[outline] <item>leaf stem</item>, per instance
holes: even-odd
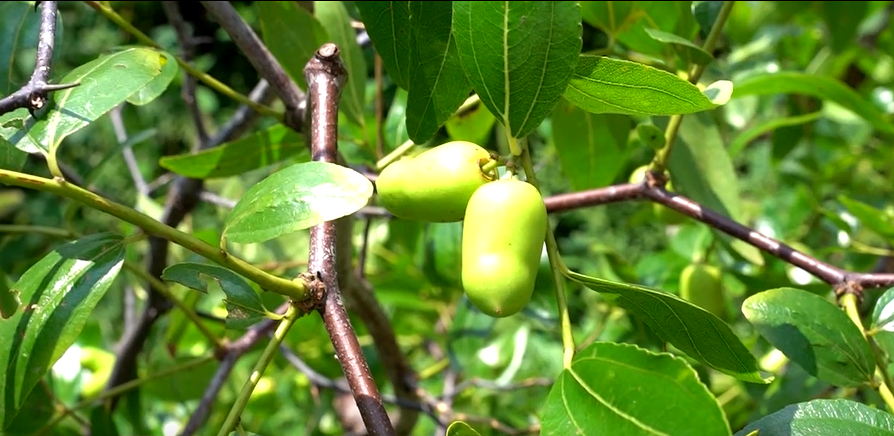
[[[207,327],[193,310],[185,305],[181,299],[174,295],[170,288],[165,282],[150,274],[142,268],[129,261],[125,260],[124,267],[143,280],[147,282],[160,293],[164,295],[169,300],[195,325],[202,335],[206,337],[216,348],[216,352],[220,352],[224,351],[224,343],[212,332]]]
[[[273,117],[280,121],[284,119],[283,114],[269,107],[253,101],[248,97],[239,93],[210,75],[194,67],[178,56],[174,56],[178,64],[191,75],[222,94],[236,101],[249,107],[259,114]],[[85,1],[85,3],[127,32],[132,35],[141,43],[160,50],[162,48],[148,36],[136,28],[111,8],[107,2]]]
[[[667,127],[665,131],[665,136],[666,140],[665,147],[658,151],[651,165],[651,171],[663,173],[666,170],[670,154],[673,148],[673,145],[683,119],[683,115],[674,115],[670,119]],[[709,53],[713,52],[725,24],[728,19],[734,5],[736,1],[724,1],[716,19],[702,47],[705,51]],[[695,65],[691,67],[691,74],[689,74],[689,81],[694,84],[700,79],[706,68],[707,64]]]
[[[300,301],[307,298],[308,288],[304,281],[292,281],[272,275],[193,236],[169,226],[129,207],[112,201],[63,180],[43,178],[29,174],[0,169],[0,183],[52,193],[81,203],[87,206],[104,212],[135,225],[148,234],[169,240],[195,253],[243,275],[257,284],[263,289],[281,294]]]
[[[562,272],[564,264],[561,260],[556,239],[550,225],[548,225],[545,240],[550,264],[561,325],[563,346],[563,367],[567,369],[571,367],[572,362],[576,348],[572,332],[570,317],[565,290],[565,284]],[[526,139],[519,140],[509,135],[508,139],[510,146],[521,150],[521,161],[528,182],[540,191],[540,187],[535,174],[533,164]]]
[[[273,338],[267,345],[239,394],[226,419],[217,436],[227,436],[236,427],[242,412],[247,404],[251,394],[257,385],[266,368],[270,363],[288,331],[301,314],[294,305],[289,305],[288,309],[281,322],[273,334]]]

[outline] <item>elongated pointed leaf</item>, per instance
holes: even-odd
[[[320,46],[328,41],[329,37],[326,31],[317,19],[308,11],[293,1],[265,1],[253,3],[257,9],[264,43],[290,76],[302,89],[306,89],[306,85],[303,71],[306,64]]]
[[[407,129],[410,139],[417,143],[423,143],[432,138],[437,131],[444,123],[469,96],[471,87],[462,68],[455,41],[451,32],[452,2],[410,1],[412,46],[410,58],[409,92],[407,102]]]
[[[894,243],[894,221],[885,213],[881,210],[862,202],[847,197],[840,194],[837,198],[848,211],[857,218],[863,226],[886,239],[891,243]]]
[[[608,114],[594,114],[586,112],[563,99],[553,114],[552,136],[563,172],[569,179],[574,190],[584,190],[606,185],[614,180],[627,162],[626,144],[631,125],[628,116]]]
[[[206,179],[235,176],[296,157],[308,160],[309,156],[303,136],[280,124],[277,124],[267,129],[198,153],[191,153],[161,157],[159,164],[166,169],[190,178]]]
[[[180,263],[167,267],[162,274],[163,280],[177,283],[207,294],[207,279],[215,280],[226,295],[227,317],[227,327],[234,329],[245,328],[266,317],[269,312],[264,306],[255,290],[239,275],[227,269],[214,265],[194,263]]]
[[[23,49],[33,47],[37,44],[40,20],[40,12],[34,8],[33,3],[24,1],[6,1],[0,3],[0,96],[6,96],[27,83],[28,77],[20,73],[21,68],[17,68],[16,59]]]
[[[480,434],[476,431],[468,424],[462,421],[456,421],[451,423],[447,430],[447,436],[480,436]]]
[[[744,381],[756,383],[768,383],[773,377],[763,378],[759,372],[756,360],[727,325],[713,314],[672,294],[640,286],[616,282],[592,277],[569,271],[568,278],[602,294],[613,296],[618,304],[645,322],[661,339],[670,343],[691,357],[725,373]]]
[[[703,92],[693,84],[673,74],[659,69],[635,62],[599,56],[582,55],[571,80],[564,94],[565,98],[586,111],[593,113],[610,113],[634,115],[669,115],[694,113],[709,110],[724,104],[728,101],[732,91],[732,83],[727,81],[717,81]]]
[[[803,290],[791,288],[778,288],[755,294],[744,301],[742,308],[744,315],[767,340],[810,374],[820,379],[839,386],[848,387],[859,386],[872,380],[875,367],[875,362],[871,348],[859,330],[842,310],[824,298]]]
[[[872,315],[872,321],[870,330],[872,339],[888,354],[889,358],[894,355],[894,288],[888,288],[876,302]]]
[[[497,2],[453,1],[453,29],[463,68],[473,88],[487,107],[502,122],[513,137],[520,138],[534,130],[550,114],[565,90],[577,62],[581,47],[580,8],[578,2],[541,2],[531,1]]]
[[[807,95],[834,102],[860,116],[871,124],[875,129],[888,134],[894,134],[894,123],[886,119],[885,115],[871,103],[845,84],[833,78],[807,74],[799,72],[779,72],[770,74],[756,75],[737,82],[733,94],[733,98],[751,95],[765,95],[794,94]]]
[[[367,66],[361,50],[356,41],[356,33],[351,25],[351,18],[343,3],[339,1],[314,1],[314,13],[316,17],[328,33],[330,40],[340,48],[343,61],[348,72],[348,78],[342,93],[340,101],[340,108],[350,121],[360,126],[365,126],[365,86],[367,75]]]
[[[402,89],[398,89],[395,94],[385,121],[385,129],[384,138],[389,151],[396,148],[410,139],[407,133],[406,120],[407,101],[408,92]]]
[[[251,188],[236,205],[227,218],[223,233],[223,238],[236,243],[256,243],[265,241],[353,213],[366,205],[373,192],[373,185],[365,176],[351,169],[324,162],[308,162],[293,165],[276,172]]]
[[[63,139],[94,121],[142,89],[162,73],[164,65],[172,58],[169,54],[150,48],[138,47],[126,49],[104,56],[80,66],[60,79],[61,83],[81,83],[76,87],[52,93],[52,107],[45,116],[36,121],[24,108],[0,116],[0,136],[22,150],[29,152],[48,151],[58,146]]]
[[[671,44],[685,61],[701,65],[705,65],[709,63],[713,60],[713,56],[700,47],[689,40],[672,33],[663,31],[656,29],[645,29],[646,33],[655,40],[664,43]]]
[[[700,383],[696,371],[682,359],[666,353],[654,353],[634,345],[596,342],[577,354],[570,368],[563,371],[553,386],[543,410],[541,434],[545,436],[575,435],[590,436],[614,434],[625,435],[725,436],[730,435],[730,429],[718,402],[704,384]]]
[[[759,436],[774,436],[778,435],[793,436],[841,435],[856,436],[894,436],[894,415],[867,405],[844,399],[818,399],[807,402],[791,405],[748,425],[734,436],[745,436],[759,430]]]
[[[108,289],[123,264],[124,245],[120,236],[106,233],[88,236],[55,249],[30,268],[11,288],[20,295],[22,306],[10,319],[0,321],[0,365],[0,387],[2,391],[0,398],[0,423],[4,429],[10,424],[30,392],[79,335],[93,309]]]
[[[406,1],[397,2],[389,1],[363,1],[354,3],[360,13],[371,41],[382,60],[383,65],[391,78],[397,85],[405,90],[409,90],[411,64],[410,59],[411,46],[410,27],[410,2]]]
[[[730,217],[739,222],[746,221],[742,211],[738,181],[735,169],[726,149],[714,119],[708,113],[698,113],[684,118],[669,161],[669,168],[674,187],[679,192],[720,214]],[[753,246],[719,231],[714,231],[719,240],[735,254],[749,262],[756,265],[763,265],[764,261],[761,252]]]
[[[763,121],[756,124],[739,133],[731,143],[728,148],[728,152],[731,158],[735,158],[750,142],[763,135],[774,131],[783,127],[797,126],[803,124],[810,123],[819,119],[822,115],[821,110],[807,114],[781,118],[774,118]]]

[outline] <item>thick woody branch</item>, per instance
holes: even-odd
[[[368,432],[372,435],[393,435],[394,430],[370,371],[343,303],[339,286],[336,261],[337,251],[336,221],[329,221],[311,228],[310,236],[309,271],[323,282],[326,291],[319,311]],[[308,103],[311,153],[313,161],[334,163],[338,161],[337,140],[338,102],[347,75],[336,44],[327,43],[320,48],[304,69],[308,90]]]
[[[54,43],[56,31],[57,1],[42,1],[41,6],[41,17],[35,66],[31,78],[27,84],[15,92],[0,100],[0,115],[22,108],[28,108],[32,114],[45,106],[50,92],[66,89],[79,85],[78,83],[53,85],[48,83],[54,49]]]
[[[223,1],[202,1],[203,5],[229,35],[254,67],[276,92],[285,105],[286,110],[284,124],[298,132],[303,131],[305,96],[297,85],[285,71],[280,64],[253,30],[238,14],[229,2]]]

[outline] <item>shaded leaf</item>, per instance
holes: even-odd
[[[552,124],[552,137],[563,172],[570,182],[573,189],[579,191],[607,185],[613,181],[624,167],[627,159],[626,144],[631,125],[629,118],[623,115],[589,113],[563,99],[553,113]]]
[[[543,410],[541,434],[545,436],[585,435],[626,435],[725,436],[731,433],[720,405],[706,386],[699,381],[697,373],[682,359],[666,353],[656,353],[628,344],[596,342],[577,354],[570,368],[563,371],[553,386]]]
[[[712,84],[703,92],[693,84],[671,73],[639,63],[599,56],[582,55],[573,75],[564,94],[565,98],[586,111],[593,113],[610,113],[634,115],[670,115],[695,113],[715,108],[726,103],[732,91],[732,83],[727,81],[719,81]]]
[[[41,386],[31,391],[21,408],[18,414],[8,427],[0,431],[0,435],[5,436],[33,436],[39,434],[39,430],[49,423],[55,414],[54,404],[50,386]]]
[[[581,13],[582,19],[592,26],[602,29],[606,33],[610,35],[616,35],[626,30],[636,22],[637,18],[631,15],[636,11],[634,1],[585,1],[581,3]]]
[[[304,137],[279,123],[267,129],[198,153],[188,153],[161,157],[159,164],[166,169],[190,178],[206,179],[235,176],[296,157],[302,157],[302,160],[309,160],[309,155]]]
[[[578,2],[539,2],[533,1],[495,2],[453,1],[453,29],[463,68],[473,88],[487,107],[504,125],[513,137],[520,138],[532,132],[552,111],[565,89],[577,63],[581,47],[580,8]]]
[[[871,323],[871,327],[868,333],[889,356],[894,356],[894,288],[888,288],[879,298],[876,302],[872,314]]]
[[[826,23],[831,42],[830,47],[837,52],[842,52],[854,44],[860,24],[866,16],[869,10],[867,1],[823,1],[816,4],[820,9],[821,15]]]
[[[701,30],[702,35],[708,35],[714,24],[722,8],[724,1],[695,1],[692,5],[692,13]]]
[[[833,78],[789,71],[752,76],[737,82],[733,94],[733,98],[751,95],[765,95],[794,94],[807,95],[831,101],[855,113],[867,121],[878,130],[890,134],[894,134],[894,125],[871,103],[845,84]]]
[[[227,317],[227,328],[245,328],[255,323],[266,316],[268,311],[264,306],[255,290],[249,285],[247,281],[233,271],[214,265],[194,263],[180,263],[167,267],[164,271],[161,278],[166,281],[175,282],[187,287],[204,293],[208,293],[206,280],[210,279],[216,281],[226,295]]]
[[[350,121],[362,127],[365,126],[364,112],[365,108],[365,86],[367,74],[366,62],[362,52],[356,41],[356,33],[351,25],[351,19],[343,3],[339,1],[314,1],[314,14],[329,36],[329,40],[339,47],[342,59],[348,72],[347,81],[343,89],[340,101],[340,109]]]
[[[0,343],[0,386],[3,390],[0,400],[0,416],[2,428],[9,426],[28,395],[44,375],[62,355],[79,335],[93,309],[108,289],[123,264],[124,246],[122,237],[108,233],[100,233],[88,236],[55,249],[26,271],[11,288],[19,294],[22,306],[11,318],[0,322],[0,337],[7,338]]]
[[[670,343],[691,357],[740,380],[756,383],[768,383],[773,377],[764,378],[759,373],[756,360],[727,325],[713,314],[672,294],[636,285],[615,282],[583,275],[569,270],[566,274],[568,278],[602,294],[612,296],[614,301],[647,324],[663,340]]]
[[[166,353],[159,352],[150,364],[150,373],[166,375],[153,377],[153,381],[142,388],[144,394],[166,402],[176,402],[180,403],[188,401],[199,400],[214,376],[218,364],[213,360],[198,358],[187,355],[172,357]],[[183,369],[172,372],[170,370],[178,367]]]
[[[759,436],[808,436],[831,435],[866,436],[894,436],[894,415],[870,406],[844,399],[818,399],[807,402],[790,405],[776,412],[750,424],[740,431],[734,436],[745,436],[759,430]]]
[[[112,417],[111,412],[106,405],[99,404],[90,409],[90,436],[117,436],[120,435]]]
[[[707,112],[684,117],[668,163],[673,184],[676,190],[706,207],[740,222],[746,221],[742,211],[738,181],[733,163],[728,154],[714,119]],[[715,230],[718,239],[742,258],[755,265],[763,265],[764,261],[761,252],[755,247],[740,240],[735,239],[722,232]]]
[[[14,289],[10,289],[8,277],[2,272],[0,272],[0,316],[4,319],[9,319],[18,309],[21,306],[20,291]]]
[[[325,162],[308,162],[289,166],[269,176],[249,189],[228,215],[222,236],[229,241],[237,243],[255,243],[262,242],[351,214],[366,205],[373,192],[373,185],[365,176],[349,168]]]
[[[776,118],[765,120],[754,125],[739,133],[731,143],[728,148],[728,153],[731,158],[735,158],[751,141],[761,136],[776,131],[778,128],[796,126],[812,122],[820,118],[823,112],[817,111],[811,113],[781,118]]]
[[[410,139],[417,143],[423,143],[431,139],[444,122],[451,117],[459,106],[468,98],[471,87],[462,68],[455,41],[451,32],[452,2],[409,1],[412,19],[410,31],[412,48],[410,57],[409,88],[406,116],[407,129]]]
[[[491,137],[496,120],[492,113],[483,105],[479,104],[469,110],[448,119],[445,124],[445,128],[451,139],[468,141],[477,144],[484,144],[488,143]]]
[[[0,136],[0,169],[4,169],[18,171],[24,166],[28,156],[24,151],[18,149],[5,139]]]
[[[99,58],[78,67],[61,79],[60,83],[80,82],[80,86],[52,93],[53,106],[43,118],[36,120],[23,108],[0,116],[0,135],[21,150],[31,152],[54,150],[64,138],[93,122],[143,88],[162,73],[163,65],[171,56],[151,48],[141,47],[125,49]]]
[[[462,421],[455,421],[449,425],[446,432],[447,436],[480,436],[480,434],[476,431],[468,424]]]
[[[841,387],[856,387],[872,380],[875,364],[871,348],[859,330],[842,310],[821,296],[800,289],[788,288],[778,288],[756,294],[745,300],[742,306],[743,314],[770,343],[809,373],[820,379]]]
[[[329,38],[326,31],[313,15],[294,1],[265,1],[253,3],[257,8],[262,37],[264,43],[290,76],[302,89],[306,90],[306,85],[304,77],[304,67],[320,46],[326,42]]]
[[[838,195],[837,199],[862,225],[877,234],[887,239],[890,243],[894,242],[894,223],[890,217],[884,212],[876,208],[862,202],[851,199],[843,195]]]
[[[389,150],[397,147],[409,140],[409,135],[407,134],[406,119],[406,109],[408,93],[406,90],[398,89],[395,94],[391,104],[385,121],[384,132],[385,143],[390,146]]]
[[[701,65],[705,65],[709,63],[713,60],[713,56],[700,47],[689,40],[672,33],[663,31],[656,29],[645,29],[646,33],[655,40],[660,42],[673,45],[674,47],[685,61]]]
[[[28,82],[28,76],[18,73],[20,69],[16,67],[16,58],[24,49],[36,46],[38,38],[40,19],[40,12],[35,10],[32,2],[20,1],[5,1],[0,3],[0,96],[7,96]]]
[[[382,63],[392,80],[400,87],[405,90],[409,90],[411,65],[410,60],[411,45],[410,32],[410,2],[406,1],[399,2],[381,1],[363,1],[354,3],[362,17],[364,25],[377,52],[382,59]]]
[[[178,73],[179,67],[175,58],[169,54],[164,52],[159,52],[165,57],[161,62],[162,69],[161,73],[152,80],[144,87],[128,98],[126,102],[136,105],[144,105],[153,101],[165,91]]]

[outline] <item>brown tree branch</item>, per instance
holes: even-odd
[[[310,235],[309,271],[317,276],[325,285],[326,292],[319,311],[368,432],[372,435],[393,435],[394,430],[359,344],[358,340],[342,301],[337,272],[337,233],[335,220],[312,227]],[[313,161],[334,163],[338,161],[337,141],[338,103],[347,75],[336,44],[327,43],[320,48],[304,69],[305,78],[308,85],[308,98],[307,105],[309,116],[311,154]]]
[[[305,95],[298,86],[286,72],[281,65],[251,28],[238,14],[228,1],[202,1],[203,5],[229,35],[254,67],[276,92],[285,105],[284,124],[298,132],[303,131]]]
[[[52,61],[56,31],[57,1],[44,1],[40,3],[41,15],[35,66],[30,79],[23,87],[0,100],[0,115],[22,108],[28,108],[33,117],[35,111],[42,109],[46,104],[49,92],[71,88],[78,85],[78,83],[53,85],[48,83]]]

